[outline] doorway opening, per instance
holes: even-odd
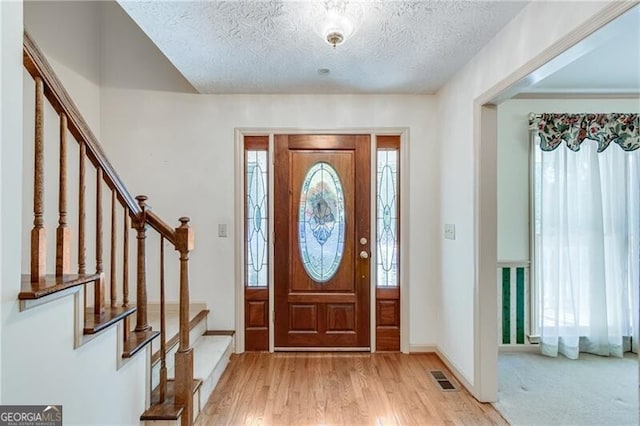
[[[527,88],[553,73],[594,47],[585,43],[587,37],[635,5],[634,3],[619,3],[608,6],[606,10],[540,54],[478,97],[474,101],[474,110],[475,206],[475,252],[474,343],[474,382],[471,388],[475,397],[482,402],[493,402],[497,400],[498,386],[498,362],[497,274],[497,182],[496,178],[497,164],[497,130],[498,126],[496,106],[522,92]]]

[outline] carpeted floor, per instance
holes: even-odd
[[[532,353],[501,353],[499,357],[499,401],[493,405],[513,426],[528,425],[639,425],[638,407],[638,356],[627,352],[625,358],[610,358],[581,353],[579,360],[570,360],[564,357],[552,358]]]

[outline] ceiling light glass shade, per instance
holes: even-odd
[[[326,0],[325,3],[326,15],[322,27],[321,33],[326,42],[334,46],[341,44],[354,33],[354,26],[351,20],[346,15],[347,2],[344,0]]]
[[[323,36],[330,44],[335,44],[328,41],[331,35],[340,35],[342,39],[339,43],[334,43],[336,44],[340,44],[353,34],[353,25],[349,19],[343,16],[333,16],[325,23],[323,30]]]
[[[324,2],[326,10],[332,12],[342,15],[346,14],[347,3],[349,3],[345,0],[325,0]]]

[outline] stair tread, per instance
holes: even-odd
[[[100,314],[95,314],[92,307],[85,308],[84,334],[95,334],[122,319],[132,314],[136,311],[136,307],[132,306],[124,307],[120,306],[115,308],[107,306],[104,313]]]
[[[80,285],[95,281],[100,278],[100,274],[68,274],[57,276],[54,274],[49,274],[36,282],[32,282],[30,274],[23,274],[21,277],[21,290],[18,296],[18,300],[32,300],[41,298]]]
[[[178,420],[180,417],[184,409],[182,405],[178,405],[174,404],[173,398],[166,398],[162,404],[157,403],[152,405],[141,415],[140,420],[144,421],[153,420]]]
[[[142,414],[140,418],[142,421],[149,420],[177,420],[183,412],[183,406],[175,403],[175,380],[169,379],[167,382],[166,396],[164,402],[160,403],[160,389],[158,385],[152,392],[151,399],[151,406]],[[202,384],[202,380],[194,379],[193,384],[193,394],[196,393]]]
[[[159,331],[148,330],[140,332],[136,331],[131,331],[127,340],[125,340],[123,347],[123,358],[130,358],[152,341],[152,340],[160,335]]]
[[[234,336],[236,331],[232,330],[206,330],[204,334],[202,335],[209,336]]]

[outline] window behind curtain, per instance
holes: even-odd
[[[640,151],[625,152],[614,144],[599,154],[595,142],[586,139],[577,152],[571,151],[563,144],[552,151],[544,152],[539,148],[540,139],[536,134],[533,138],[533,163],[534,293],[532,309],[537,333],[560,337],[560,347],[570,346],[569,341],[575,341],[576,350],[598,353],[604,350],[599,342],[623,341],[614,336],[631,336],[634,327],[633,298],[637,298],[640,218],[639,212],[640,176],[638,169]]]

